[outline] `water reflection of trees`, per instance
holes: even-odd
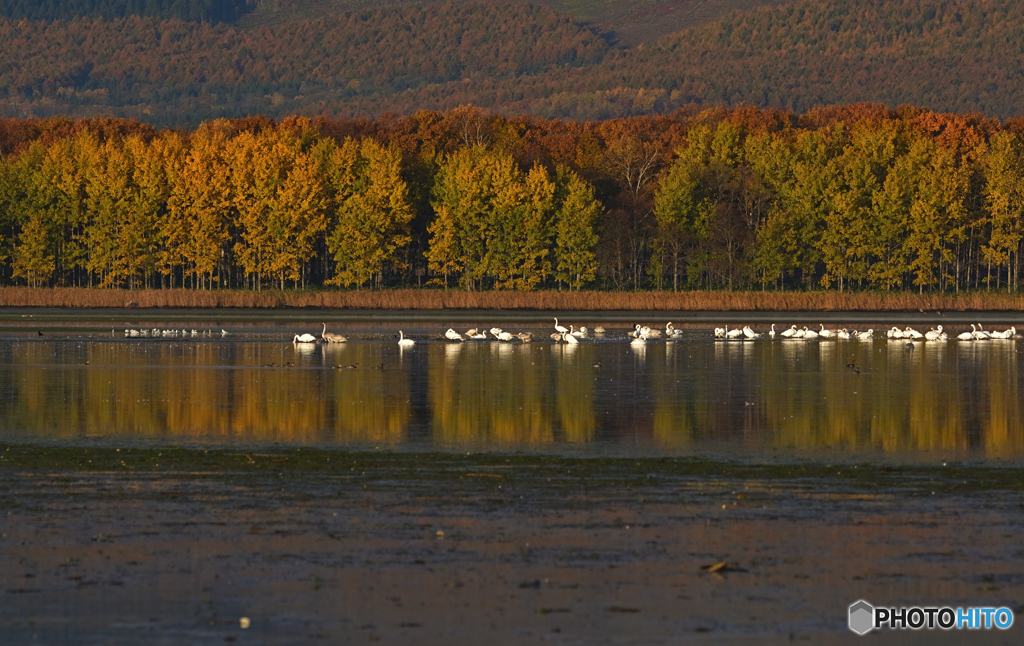
[[[410,428],[437,445],[538,446],[562,442],[637,441],[670,447],[702,446],[714,443],[766,448],[882,450],[886,452],[976,450],[992,455],[1020,455],[1024,450],[1024,424],[1016,346],[1013,342],[947,344],[875,342],[650,343],[641,353],[621,344],[424,343],[401,355],[394,344],[358,343],[300,350],[288,343],[16,343],[0,346],[0,415],[3,427],[50,437],[122,435],[267,442],[400,444],[410,439]]]
[[[54,356],[53,345],[36,343],[13,346],[10,370],[2,373],[4,397],[0,407],[5,426],[57,437],[123,434],[138,436],[180,436],[201,439],[235,438],[252,441],[397,443],[404,439],[409,419],[406,379],[389,379],[386,371],[371,369],[329,369],[337,363],[370,367],[381,364],[380,345],[355,345],[340,352],[305,353],[290,344],[92,344],[84,347],[73,360],[63,361]]]

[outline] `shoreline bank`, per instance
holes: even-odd
[[[914,312],[898,311],[762,311],[563,310],[445,309],[441,310],[298,308],[64,308],[0,307],[0,328],[33,331],[40,327],[67,323],[124,326],[156,324],[229,326],[234,324],[273,323],[280,325],[318,325],[373,324],[401,324],[407,326],[471,326],[481,324],[546,326],[555,317],[586,326],[614,326],[629,330],[639,321],[660,327],[668,320],[677,328],[705,328],[722,324],[764,326],[775,323],[778,330],[791,325],[842,325],[874,327],[876,332],[891,326],[922,325],[967,328],[973,323],[1024,328],[1024,313],[1017,311]]]
[[[259,292],[232,290],[195,291],[186,289],[115,290],[67,287],[54,288],[0,287],[0,308],[45,308],[125,310],[262,310],[293,311],[326,310],[359,311],[478,311],[482,310],[536,312],[649,312],[681,313],[876,312],[899,313],[921,316],[941,316],[946,312],[1024,312],[1024,294],[981,292],[953,294],[794,292],[721,292],[709,291],[667,292],[527,292],[400,289],[376,291],[329,291]]]

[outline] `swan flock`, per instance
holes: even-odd
[[[817,330],[804,326],[792,325],[783,331],[775,331],[776,323],[765,333],[772,339],[809,341],[814,340],[872,340],[876,338],[882,338],[892,341],[907,341],[911,344],[915,341],[948,341],[950,337],[941,324],[923,333],[909,326],[901,329],[895,325],[884,332],[871,329],[860,331],[846,328],[836,329],[826,329],[822,323]],[[971,331],[965,331],[953,337],[956,341],[1009,340],[1023,338],[1017,332],[1015,326],[1002,331],[984,331],[982,324],[971,324]],[[717,340],[754,340],[764,336],[748,326],[731,329],[727,326],[723,328],[715,328],[713,337]]]

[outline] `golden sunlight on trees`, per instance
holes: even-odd
[[[558,188],[556,199],[558,207],[555,220],[555,243],[556,277],[560,284],[565,283],[570,290],[577,290],[595,280],[598,265],[595,250],[598,240],[595,229],[603,210],[602,205],[596,200],[593,188],[576,173],[563,166],[559,166],[556,181]]]
[[[209,122],[193,132],[162,131],[122,120],[0,120],[0,250],[0,283],[42,286],[158,287],[280,289],[331,286],[379,289],[416,283],[479,290],[656,288],[670,280],[673,289],[808,289],[952,292],[971,289],[1019,290],[1024,218],[1024,121],[997,122],[974,115],[945,115],[912,108],[857,105],[825,108],[803,115],[753,109],[688,111],[674,115],[578,124],[519,117],[510,119],[463,107],[449,115],[421,112],[409,117],[389,116],[376,122],[291,118],[279,124],[264,117]]]
[[[400,274],[406,267],[402,252],[410,242],[409,225],[413,217],[406,183],[402,178],[401,154],[395,146],[385,147],[371,139],[365,139],[359,144],[349,139],[337,150],[331,162],[334,167],[331,172],[337,212],[333,230],[328,233],[328,250],[333,254],[337,273],[328,283],[358,287],[374,281],[377,287],[382,286],[385,270]]]
[[[427,253],[432,272],[447,273],[454,270],[456,257],[461,267],[460,283],[470,290],[490,286],[497,289],[533,289],[551,274],[551,262],[549,257],[555,186],[543,166],[534,165],[528,173],[523,172],[509,153],[475,146],[457,151],[442,162],[434,187],[434,209],[440,215],[431,227],[431,246]]]
[[[51,251],[51,244],[50,233],[42,216],[36,212],[32,212],[19,237],[19,243],[15,250],[13,269],[14,276],[26,279],[29,286],[36,287],[47,284],[51,278],[55,268],[54,257]]]
[[[199,129],[191,139],[189,152],[185,154],[176,173],[177,179],[169,199],[168,210],[173,214],[169,222],[176,230],[167,238],[173,238],[178,244],[177,252],[186,264],[186,275],[191,276],[193,288],[209,288],[221,279],[219,270],[224,246],[229,238],[228,217],[231,213],[230,167],[226,155],[226,134],[215,127],[205,126]]]

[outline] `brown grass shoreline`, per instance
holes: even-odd
[[[796,292],[722,292],[718,291],[662,292],[557,292],[549,291],[527,292],[399,289],[379,291],[272,291],[256,292],[236,290],[195,291],[184,289],[154,290],[118,290],[79,288],[0,287],[0,307],[79,308],[244,308],[248,309],[311,308],[360,310],[461,310],[642,311],[961,311],[1024,311],[1024,295],[984,292],[949,294]]]

